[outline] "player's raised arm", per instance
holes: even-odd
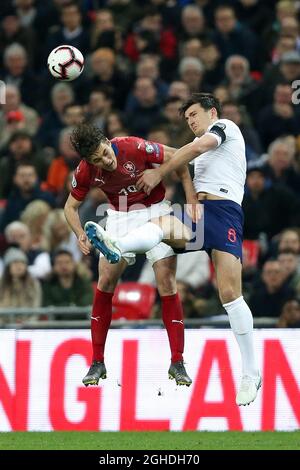
[[[168,173],[179,168],[183,165],[185,165],[191,161],[198,156],[208,151],[217,147],[218,143],[215,137],[211,135],[206,134],[201,137],[186,145],[177,150],[171,159],[167,162],[160,166],[159,172],[162,177],[166,176]]]
[[[177,170],[184,165],[185,165],[198,156],[218,146],[218,142],[214,135],[205,134],[201,137],[177,150],[172,157],[172,158],[162,164],[159,168],[152,170],[146,170],[138,182],[138,188],[143,190],[149,195],[151,191],[162,179],[162,178],[172,171]]]

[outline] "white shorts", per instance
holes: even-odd
[[[161,202],[154,204],[148,208],[126,212],[117,211],[110,209],[106,210],[108,215],[105,230],[111,235],[115,237],[120,237],[124,236],[129,232],[146,223],[150,220],[156,217],[167,215],[171,212],[171,203],[166,200],[161,201]],[[146,251],[146,256],[150,263],[153,265],[156,261],[175,255],[173,249],[168,245],[162,242],[161,242],[156,246],[147,252]],[[133,265],[135,262],[136,255],[133,253],[125,253],[123,257],[129,265]],[[104,256],[101,253],[100,256]]]

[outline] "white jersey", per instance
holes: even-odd
[[[244,188],[246,176],[246,167],[245,144],[244,139],[239,128],[233,121],[226,119],[219,119],[208,128],[205,134],[213,135],[216,139],[219,146],[212,150],[206,152],[195,158],[192,163],[194,164],[194,185],[196,192],[205,192],[231,200],[241,205],[244,193]]]

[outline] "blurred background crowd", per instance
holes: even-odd
[[[0,307],[81,306],[91,305],[97,274],[97,256],[82,257],[63,215],[63,207],[70,190],[72,174],[80,159],[70,146],[69,137],[73,127],[86,117],[103,129],[108,138],[133,135],[178,148],[194,138],[177,110],[193,91],[213,92],[223,104],[223,117],[233,120],[240,128],[245,139],[248,167],[246,189],[243,205],[245,215],[243,280],[245,296],[255,317],[274,317],[279,327],[300,327],[300,104],[300,2],[285,0],[193,0],[81,0],[0,0],[0,79],[6,84],[5,101],[0,107]],[[178,256],[178,287],[184,306],[186,318],[200,318],[224,313],[216,293],[215,278],[209,259],[205,253],[198,252]],[[47,72],[47,57],[52,49],[60,44],[69,44],[78,48],[85,57],[85,70],[78,79],[70,83],[57,81]],[[92,189],[80,209],[81,221],[99,221],[106,198],[100,189]],[[137,263],[126,271],[122,280],[155,285],[152,267],[139,255]],[[168,200],[184,204],[184,195],[179,182],[173,174],[166,182]],[[159,300],[149,307],[149,316],[159,316]],[[4,316],[0,316],[2,325],[10,320]],[[32,319],[20,316],[19,322]]]

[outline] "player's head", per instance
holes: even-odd
[[[89,123],[85,122],[78,125],[73,131],[70,138],[72,145],[81,157],[81,158],[98,167],[108,171],[114,171],[117,166],[117,159],[110,142],[99,128]]]
[[[185,102],[184,102],[179,111],[182,116],[184,116],[190,128],[195,135],[199,137],[206,131],[209,125],[210,125],[220,117],[221,113],[221,106],[219,100],[211,94],[207,93],[195,93]]]

